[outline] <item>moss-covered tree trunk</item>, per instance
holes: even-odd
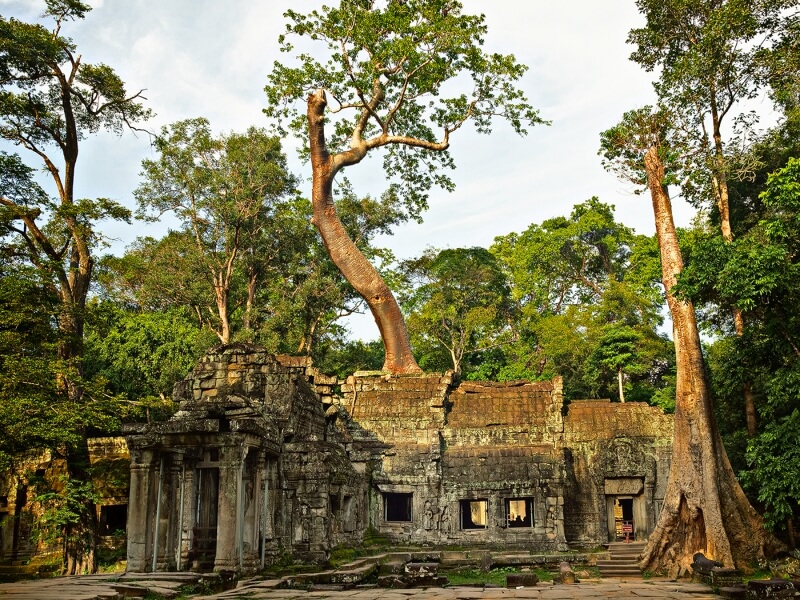
[[[779,547],[779,542],[764,530],[761,518],[751,506],[735,477],[716,425],[693,304],[675,297],[671,292],[683,267],[683,263],[673,219],[670,199],[664,184],[664,167],[654,146],[645,154],[645,166],[654,209],[657,236],[662,260],[662,276],[673,324],[677,369],[675,424],[672,462],[663,508],[639,564],[643,569],[677,576],[686,572],[696,552],[703,552],[706,557],[723,562],[727,566],[743,567]]]

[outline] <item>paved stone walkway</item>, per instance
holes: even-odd
[[[541,583],[534,587],[516,589],[459,587],[399,590],[376,588],[360,588],[344,591],[319,590],[309,591],[275,589],[276,581],[247,582],[239,588],[208,596],[194,596],[199,600],[316,600],[320,599],[343,600],[451,600],[508,599],[553,600],[629,599],[652,598],[679,600],[708,600],[721,598],[704,585],[664,580],[632,580],[603,579],[570,585],[555,585],[551,583]],[[98,575],[37,580],[0,584],[0,600],[121,600],[125,597],[119,585],[139,585],[168,597],[177,591],[176,582],[131,580],[127,577],[120,579],[118,575]]]

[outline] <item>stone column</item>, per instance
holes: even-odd
[[[164,476],[161,511],[162,522],[159,528],[163,528],[162,537],[159,543],[159,555],[158,560],[159,570],[171,571],[176,569],[179,538],[179,532],[182,527],[181,520],[181,494],[183,454],[179,452],[174,452],[169,454]]]
[[[193,461],[187,459],[186,454],[181,454],[181,480],[178,492],[178,502],[181,503],[181,494],[183,500],[182,505],[179,505],[177,541],[178,545],[176,556],[178,570],[184,571],[190,569],[189,554],[191,548],[194,522],[196,514],[196,494],[195,471]]]
[[[657,509],[654,496],[655,485],[653,480],[648,477],[645,481],[645,494],[644,499],[645,505],[646,529],[645,534],[648,536],[654,530],[657,517],[656,511]],[[655,473],[655,465],[653,465],[652,472]]]
[[[150,484],[152,477],[154,454],[153,450],[144,450],[137,448],[131,448],[131,469],[127,527],[127,572],[145,572],[148,566],[147,555],[152,543],[150,529],[150,518],[154,513],[155,507],[151,505],[151,493]]]
[[[233,570],[238,570],[238,535],[240,514],[238,510],[239,506],[239,487],[241,483],[241,472],[243,460],[241,448],[229,446],[220,448],[218,514],[217,524],[216,553],[214,567],[214,571]]]

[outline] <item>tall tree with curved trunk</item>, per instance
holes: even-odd
[[[43,17],[53,20],[53,28],[0,17],[0,137],[30,153],[44,168],[56,192],[54,199],[33,183],[18,155],[2,155],[0,204],[3,228],[0,234],[9,241],[10,251],[25,257],[57,291],[60,306],[57,320],[59,331],[58,356],[62,365],[58,375],[59,390],[78,407],[85,403],[81,361],[83,350],[84,311],[95,264],[94,251],[100,237],[94,223],[105,218],[129,219],[129,211],[109,199],[88,200],[75,198],[75,183],[80,141],[85,135],[103,129],[119,133],[149,116],[150,112],[141,106],[141,93],[127,94],[123,81],[108,65],[84,63],[73,42],[60,33],[66,21],[83,18],[91,8],[77,0],[47,0]],[[64,571],[69,574],[95,570],[96,514],[92,496],[84,495],[72,510],[76,517],[63,525]],[[72,481],[87,481],[88,453],[86,442],[87,424],[77,424],[79,443],[66,444],[67,470]]]
[[[625,179],[647,187],[651,196],[662,266],[662,279],[672,320],[677,366],[675,425],[672,462],[663,507],[640,562],[642,569],[667,572],[673,576],[684,573],[691,563],[693,554],[699,552],[728,566],[746,567],[749,563],[777,549],[780,545],[763,527],[762,521],[745,496],[732,470],[716,424],[693,303],[675,296],[673,289],[683,268],[683,260],[674,223],[667,184],[674,179],[666,166],[672,156],[667,136],[669,117],[666,112],[654,112],[648,107],[626,113],[621,123],[602,134],[602,148],[606,167]]]
[[[659,66],[663,69],[655,86],[661,102],[682,116],[686,133],[685,141],[692,147],[697,169],[683,184],[684,196],[697,202],[712,198],[717,212],[721,234],[726,242],[732,241],[735,233],[730,200],[729,184],[732,179],[751,177],[754,165],[746,163],[747,153],[738,148],[749,141],[745,132],[754,123],[754,115],[742,110],[742,102],[754,99],[773,75],[771,67],[780,60],[771,58],[772,45],[780,40],[797,20],[798,0],[637,0],[637,5],[647,20],[645,27],[631,30],[628,41],[638,46],[631,58],[649,71]],[[751,436],[756,434],[756,409],[751,384],[745,381],[743,391],[748,432]],[[731,309],[735,333],[742,337],[745,327],[745,317],[741,308],[734,305]],[[741,130],[739,139],[726,138],[724,127],[732,121],[734,133]]]
[[[454,167],[448,150],[452,134],[471,121],[480,133],[489,133],[495,116],[507,121],[518,134],[525,134],[525,126],[543,122],[516,85],[526,69],[511,56],[485,53],[481,48],[486,30],[483,16],[462,15],[462,6],[457,0],[341,0],[337,8],[325,7],[306,16],[289,10],[287,32],[280,38],[283,52],[294,51],[288,36],[302,36],[327,46],[327,62],[320,62],[307,53],[300,54],[297,68],[276,62],[265,89],[270,103],[265,113],[284,122],[307,143],[304,150],[312,165],[313,220],[334,263],[367,303],[377,323],[386,350],[384,369],[396,373],[419,371],[398,304],[385,282],[348,236],[337,214],[333,193],[334,179],[342,169],[361,163],[369,154],[382,151],[383,165],[393,195],[411,218],[417,219],[426,206],[429,189],[436,185],[452,191],[453,183],[441,169]],[[460,77],[471,78],[473,88],[449,97],[450,85],[463,86]],[[304,115],[297,106],[304,100],[306,107]]]

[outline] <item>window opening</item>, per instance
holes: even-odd
[[[533,498],[514,498],[505,500],[506,516],[507,527],[533,527]]]
[[[464,500],[460,501],[461,525],[462,529],[483,529],[487,528],[488,522],[488,500]]]
[[[412,493],[384,493],[384,520],[388,522],[408,522],[412,521]]]

